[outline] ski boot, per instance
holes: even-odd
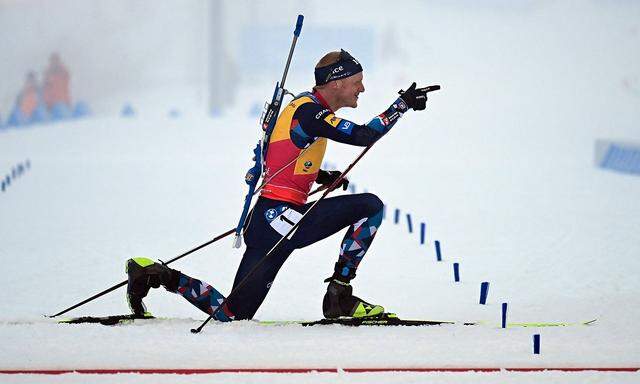
[[[169,292],[174,292],[177,290],[181,272],[171,269],[163,264],[157,263],[147,258],[133,258],[126,261],[126,272],[128,276],[127,293],[127,300],[132,313],[137,316],[144,317],[152,316],[147,310],[142,300],[148,293],[150,288],[157,288],[162,284]]]
[[[324,281],[330,282],[323,300],[323,313],[325,318],[330,319],[342,317],[362,318],[367,317],[376,317],[384,314],[384,308],[379,305],[371,304],[357,297],[352,295],[352,287],[349,283],[351,279],[355,277],[355,270],[350,269],[336,262],[334,275]],[[347,276],[342,275],[344,270],[347,274]]]

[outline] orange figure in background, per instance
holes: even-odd
[[[49,65],[45,72],[44,77],[43,97],[47,109],[50,110],[57,104],[61,103],[70,108],[71,106],[71,101],[69,89],[69,82],[70,78],[69,73],[57,53],[53,53],[50,57],[49,61]]]
[[[19,109],[23,116],[27,119],[31,118],[35,112],[38,106],[39,98],[38,91],[39,93],[35,72],[31,71],[27,74],[24,86],[20,94],[18,102]]]

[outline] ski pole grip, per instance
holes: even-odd
[[[297,37],[299,36],[301,31],[304,17],[303,15],[298,15],[298,16],[295,29],[294,31],[294,35]]]

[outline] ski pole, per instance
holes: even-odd
[[[127,280],[125,280],[76,304],[57,313],[53,315],[46,315],[44,317],[53,318],[68,312],[89,302],[94,300],[127,284]],[[164,264],[169,264],[180,259],[205,247],[226,237],[231,234],[235,232],[235,227],[226,232],[184,253],[169,260]],[[315,194],[325,189],[325,186],[321,186],[309,194],[310,196]]]
[[[228,301],[232,296],[238,292],[239,288],[245,285],[248,280],[255,272],[283,242],[286,239],[292,237],[294,233],[300,225],[306,215],[316,207],[318,203],[326,197],[343,180],[346,175],[359,161],[369,150],[376,142],[366,147],[360,154],[329,187],[325,189],[323,193],[318,200],[316,200],[302,216],[298,222],[266,253],[237,285],[233,288],[229,294],[198,328],[192,328],[191,333],[200,333],[203,328]],[[316,192],[320,190],[319,188]]]

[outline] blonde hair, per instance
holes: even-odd
[[[339,61],[341,52],[337,51],[333,51],[326,54],[319,60],[315,67],[316,69],[330,65],[338,62]]]
[[[340,59],[341,52],[339,51],[333,51],[324,55],[318,62],[315,67],[315,69],[316,69],[337,63]],[[326,84],[322,85],[313,87],[313,90],[325,88]]]

